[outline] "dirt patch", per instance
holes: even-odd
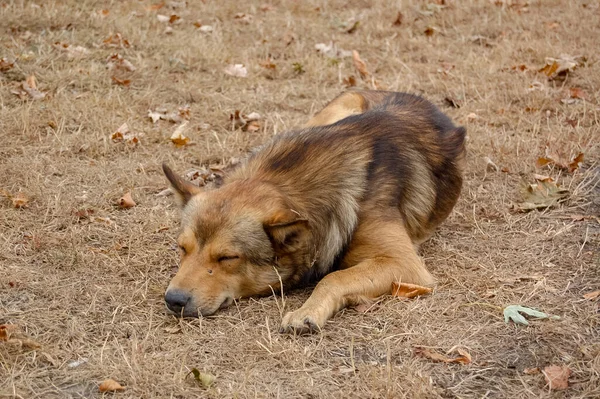
[[[409,1],[393,6],[389,1],[217,2],[113,2],[102,8],[95,1],[0,2],[0,138],[0,324],[18,325],[21,336],[41,344],[40,350],[0,341],[0,397],[99,397],[98,384],[111,377],[126,388],[117,397],[404,397],[411,398],[600,397],[599,300],[584,300],[583,294],[600,289],[600,165],[600,69],[595,32],[599,1]],[[317,109],[351,84],[423,94],[468,129],[468,167],[463,194],[452,216],[420,251],[439,283],[432,295],[408,301],[386,297],[365,314],[347,309],[329,321],[323,333],[303,338],[277,334],[284,303],[276,297],[245,300],[211,318],[181,321],[167,315],[161,298],[177,263],[178,211],[171,197],[157,196],[167,186],[159,166],[166,161],[179,171],[226,164],[273,135],[303,123]],[[570,193],[568,199],[553,209],[523,213],[514,210],[522,183],[535,184],[534,173],[549,175]],[[502,307],[516,303],[560,316],[560,320],[531,321],[529,327],[503,323]],[[572,370],[567,391],[550,392],[542,374],[525,374],[525,368],[566,365]],[[440,364],[413,355],[416,346],[444,353],[459,345],[472,355],[471,364]],[[585,161],[572,173],[555,167],[535,168],[536,159],[546,156],[546,149],[570,160],[582,151]],[[285,310],[298,308],[310,290],[285,293]],[[193,367],[217,377],[207,390],[189,374]],[[352,50],[358,51],[370,76],[361,77],[352,60]],[[177,146],[170,137],[185,120],[186,145]],[[260,113],[258,123],[241,125],[234,116]],[[231,76],[224,68],[242,63],[247,77]],[[117,203],[129,191],[136,206],[123,210]],[[22,192],[28,203],[16,209],[11,198]],[[112,135],[126,122],[129,131],[115,140]],[[153,123],[148,110],[167,115]],[[577,64],[567,73],[557,74],[569,61]],[[544,69],[547,57],[563,62]]]

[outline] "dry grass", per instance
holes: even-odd
[[[600,342],[598,302],[583,300],[582,294],[600,289],[600,225],[597,218],[573,219],[572,215],[598,215],[600,208],[599,166],[600,154],[600,67],[597,50],[599,1],[531,0],[525,9],[516,1],[446,1],[451,5],[439,10],[424,1],[273,1],[271,10],[261,11],[261,2],[189,1],[186,8],[157,10],[184,18],[169,35],[146,1],[107,2],[102,7],[93,1],[0,1],[0,58],[17,59],[13,68],[0,73],[0,189],[13,193],[21,191],[31,198],[28,208],[14,209],[8,199],[0,202],[0,324],[15,324],[43,347],[33,351],[0,342],[0,396],[23,398],[99,397],[98,383],[110,376],[127,387],[117,397],[284,397],[288,398],[347,397],[467,398],[600,397]],[[283,130],[300,123],[344,88],[342,79],[355,74],[350,58],[332,60],[315,53],[314,44],[332,40],[343,50],[357,49],[382,87],[423,94],[468,128],[470,154],[464,193],[453,215],[421,252],[440,284],[433,295],[409,301],[386,298],[366,314],[347,309],[329,322],[322,334],[302,338],[277,334],[283,300],[274,297],[246,300],[212,318],[182,321],[166,315],[161,297],[178,260],[174,245],[179,213],[170,198],[154,196],[167,186],[159,167],[164,160],[181,171],[195,166],[226,161]],[[510,210],[522,180],[533,182],[534,164],[546,146],[572,156],[582,150],[587,159],[575,174],[545,170],[571,191],[571,200],[555,209],[524,214]],[[189,103],[191,111],[189,135],[196,145],[176,149],[167,139],[176,126],[163,120],[153,125],[146,116],[148,109],[164,106],[172,110]],[[532,322],[529,327],[505,324],[497,307],[521,303],[562,317],[558,320]],[[412,356],[418,344],[446,351],[458,344],[474,355],[471,365],[445,365]],[[565,53],[588,59],[564,80],[550,81],[537,71],[547,58]],[[524,368],[566,365],[573,370],[568,391],[551,393],[541,374],[523,374]],[[105,59],[116,51],[137,66],[136,72],[117,74],[132,81],[129,88],[113,84]],[[232,130],[229,116],[235,109],[263,114],[262,130],[256,134]],[[10,92],[32,73],[47,98],[39,101],[21,100]],[[107,137],[126,121],[134,132],[144,132],[140,146],[114,143]],[[185,375],[194,367],[216,375],[216,383],[206,391]],[[74,60],[52,46],[56,41],[87,47],[91,53]],[[297,308],[310,293],[310,289],[285,293],[285,309]],[[250,72],[248,78],[232,78],[221,71],[229,63],[244,63]],[[105,48],[101,42],[117,31],[132,44],[129,48]],[[129,190],[139,205],[120,211],[114,202]],[[583,88],[587,99],[563,103],[571,87]],[[361,21],[356,33],[344,33],[343,24],[353,18]],[[211,34],[202,33],[191,23],[198,20],[215,28]],[[485,156],[508,172],[486,171]],[[254,16],[250,25],[233,19],[239,11]],[[78,218],[75,211],[93,209],[92,218]],[[399,9],[404,15],[402,26],[391,26]],[[266,69],[258,64],[270,57],[277,69]],[[453,109],[444,100],[449,95],[462,105]],[[87,362],[72,368],[68,363],[85,358]],[[427,27],[437,28],[432,37],[423,34]],[[98,8],[108,8],[109,16],[98,16]],[[521,63],[529,67],[526,71],[510,70]],[[293,63],[301,64],[304,73],[296,72]]]

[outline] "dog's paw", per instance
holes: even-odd
[[[289,333],[297,335],[320,332],[328,317],[319,316],[318,312],[314,312],[309,309],[304,309],[300,309],[286,314],[283,319],[281,324],[280,333]]]

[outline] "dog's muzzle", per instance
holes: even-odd
[[[175,289],[170,289],[165,294],[165,301],[167,308],[176,314],[180,316],[189,317],[197,317],[197,309],[191,309],[191,295],[183,291]]]

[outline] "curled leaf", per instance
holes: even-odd
[[[122,196],[119,200],[118,204],[120,208],[125,209],[133,207],[137,204],[136,203],[133,199],[131,195],[131,192],[128,192]]]
[[[352,51],[353,62],[356,69],[359,73],[362,79],[367,79],[370,75],[369,71],[367,70],[366,63],[360,58],[359,53],[355,50]]]
[[[193,374],[195,380],[204,388],[208,388],[215,382],[216,378],[216,377],[210,374],[199,371],[197,368],[193,368],[189,373]]]
[[[467,364],[471,363],[472,359],[470,354],[465,350],[461,348],[457,348],[456,351],[460,355],[456,357],[450,357],[446,355],[442,354],[430,349],[421,347],[417,347],[413,350],[415,355],[429,359],[435,362],[452,363]]]
[[[171,136],[170,139],[176,146],[184,146],[188,144],[189,144],[190,138],[184,135],[183,133],[187,126],[188,122],[186,121],[177,127]]]
[[[105,380],[99,385],[99,392],[122,391],[126,389],[118,383],[118,382],[110,378]]]

